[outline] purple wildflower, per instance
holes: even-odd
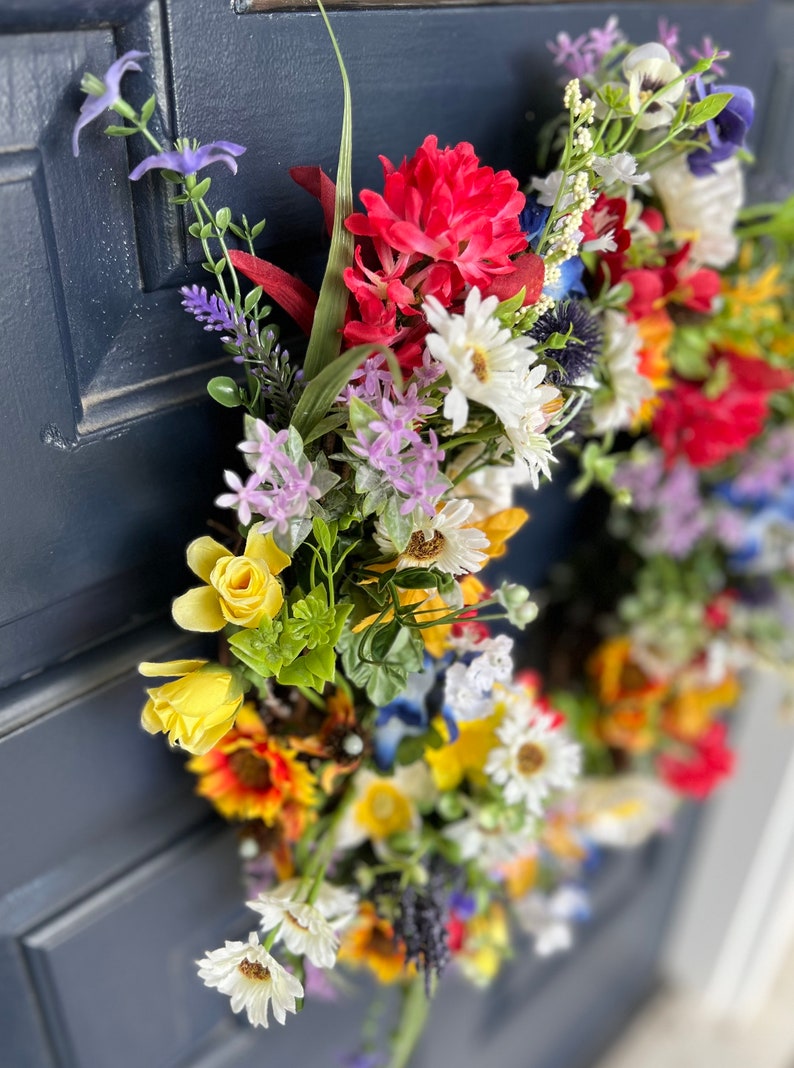
[[[83,80],[83,90],[88,94],[81,108],[80,115],[73,131],[72,146],[75,158],[79,155],[78,139],[80,131],[88,124],[96,119],[106,110],[113,108],[120,100],[120,80],[127,71],[142,71],[137,61],[147,57],[149,53],[132,50],[125,53],[109,67],[101,81],[104,90],[101,94],[94,91],[98,80],[87,74]]]
[[[232,492],[218,497],[215,503],[220,507],[236,508],[241,522],[245,525],[250,524],[253,513],[263,517],[261,532],[268,533],[275,529],[285,534],[291,520],[307,516],[310,499],[317,499],[322,495],[320,489],[313,484],[313,466],[307,460],[302,469],[291,459],[285,450],[289,433],[285,430],[274,433],[263,420],[256,420],[254,427],[254,438],[242,441],[238,447],[242,452],[258,456],[255,470],[245,483],[234,472],[228,471],[223,474]]]
[[[220,495],[215,501],[216,506],[222,508],[233,508],[237,510],[240,522],[246,526],[252,521],[252,511],[258,509],[260,502],[260,495],[259,491],[260,481],[258,475],[252,474],[244,484],[240,478],[234,471],[226,470],[223,475],[227,485],[232,492]]]
[[[583,51],[585,46],[587,35],[583,34],[573,40],[567,32],[561,32],[557,34],[555,42],[547,41],[547,47],[553,56],[555,65],[564,67],[573,74],[573,68],[581,66],[584,61]]]
[[[228,331],[220,340],[238,349],[238,353],[233,357],[235,362],[242,363],[248,358],[255,358],[261,354],[261,347],[257,325],[253,320],[249,322],[242,312],[238,312],[217,295],[208,295],[207,290],[194,284],[192,287],[184,286],[179,290],[183,297],[182,306],[200,322],[205,323],[204,331]]]
[[[679,26],[674,23],[668,23],[668,19],[663,17],[658,19],[658,36],[659,42],[667,49],[675,63],[681,66],[683,62],[683,56],[678,48],[679,38]]]
[[[600,61],[615,47],[622,43],[625,39],[618,26],[618,19],[617,15],[612,15],[607,20],[603,28],[591,28],[588,35],[587,49]]]
[[[718,50],[710,36],[706,35],[702,40],[700,49],[690,48],[688,50],[690,56],[697,61],[701,59],[710,59],[716,54],[715,60],[712,64],[710,70],[721,77],[725,75],[726,69],[717,61],[729,58],[731,53],[725,50]]]
[[[205,167],[217,162],[224,163],[234,175],[237,171],[236,157],[241,155],[247,150],[244,146],[225,141],[218,141],[199,146],[194,142],[193,146],[185,139],[178,139],[174,150],[166,151],[147,157],[133,169],[129,176],[130,180],[136,181],[153,168],[173,171],[185,176],[194,174]]]

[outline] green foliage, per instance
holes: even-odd
[[[207,390],[210,396],[221,405],[228,408],[236,408],[243,404],[240,387],[234,380],[225,376],[216,376],[207,383]]]
[[[715,118],[723,111],[735,94],[728,92],[712,93],[702,100],[691,106],[687,118],[687,126],[692,127],[700,126]]]

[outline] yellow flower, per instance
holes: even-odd
[[[362,902],[358,916],[343,934],[337,959],[353,967],[368,967],[380,983],[389,984],[411,976],[415,966],[406,963],[405,946],[403,942],[395,940],[393,927],[388,921],[377,915],[374,905],[369,902]]]
[[[507,916],[503,906],[497,902],[492,902],[486,913],[477,915],[466,923],[461,950],[455,956],[455,961],[466,978],[478,986],[486,986],[494,979],[510,950]]]
[[[290,564],[290,558],[278,548],[271,534],[263,535],[255,526],[248,535],[243,555],[238,557],[207,535],[192,542],[187,548],[187,561],[190,568],[206,585],[192,588],[173,602],[172,612],[175,622],[185,630],[209,632],[221,630],[227,622],[246,628],[257,628],[264,618],[271,619],[280,611],[284,599],[281,582],[275,577]]]
[[[171,744],[180,746],[193,754],[200,755],[210,750],[232,727],[243,700],[243,694],[232,674],[221,666],[202,660],[178,660],[162,663],[141,663],[137,669],[145,677],[176,676],[173,681],[147,691],[149,699],[142,713],[142,727],[150,733],[166,733]]]
[[[496,734],[504,709],[502,704],[496,713],[484,718],[460,722],[458,739],[435,749],[427,748],[423,756],[430,767],[436,788],[443,791],[457,788],[465,776],[475,784],[483,785],[487,780],[483,770],[489,753],[498,743]],[[433,724],[442,734],[448,737],[448,730],[441,719],[437,719]]]

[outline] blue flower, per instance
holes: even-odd
[[[528,243],[534,251],[550,216],[551,210],[549,206],[540,205],[535,195],[531,195],[526,198],[526,205],[519,215],[519,224],[521,229],[526,235]]]
[[[93,76],[87,75],[83,80],[83,88],[88,94],[81,108],[80,116],[74,128],[72,142],[73,153],[75,157],[79,155],[78,140],[80,131],[87,125],[99,117],[104,111],[112,108],[120,99],[120,80],[127,71],[140,71],[141,68],[137,61],[148,56],[148,53],[132,50],[125,53],[109,67],[101,82]]]
[[[236,157],[241,155],[247,150],[244,146],[225,141],[217,141],[203,146],[192,145],[185,139],[179,139],[175,149],[147,157],[133,169],[129,176],[134,181],[139,179],[147,172],[153,169],[162,169],[174,171],[184,176],[194,174],[201,169],[216,162],[224,163],[234,175],[237,171]]]
[[[689,154],[687,160],[691,172],[698,178],[714,173],[714,165],[730,158],[739,149],[744,147],[746,135],[754,119],[754,98],[751,90],[740,86],[722,85],[704,86],[701,80],[697,79],[695,85],[696,91],[701,100],[714,93],[728,92],[733,94],[732,98],[716,118],[707,122],[694,134],[704,140],[704,145]]]
[[[559,301],[569,296],[586,296],[586,290],[583,282],[584,264],[581,258],[576,256],[559,264],[560,277],[556,283],[544,286],[543,293],[555,301]]]

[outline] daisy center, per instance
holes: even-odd
[[[422,561],[434,560],[442,553],[446,538],[440,531],[435,531],[431,540],[426,540],[422,531],[416,531],[411,536],[406,549],[406,554]]]
[[[546,761],[546,755],[544,750],[536,743],[526,742],[519,748],[516,758],[517,766],[520,773],[527,776],[533,775],[543,767]]]
[[[300,922],[292,913],[287,910],[284,914],[284,920],[294,927],[302,932],[305,932],[309,930],[309,926]]]
[[[478,381],[483,384],[487,383],[490,377],[489,372],[489,366],[487,356],[487,352],[476,345],[473,349],[471,357],[471,367],[474,374]]]
[[[238,970],[245,978],[260,981],[267,981],[271,978],[269,970],[259,962],[251,961],[246,957],[238,964]]]
[[[269,764],[246,749],[233,752],[228,758],[229,765],[234,775],[244,787],[254,790],[267,790],[272,786]]]

